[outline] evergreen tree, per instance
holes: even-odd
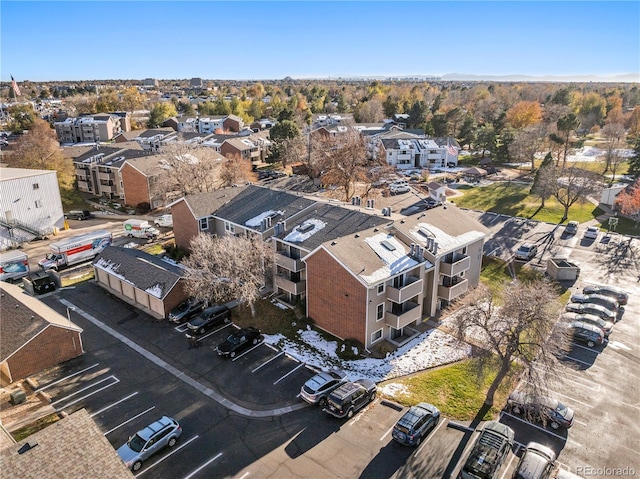
[[[634,154],[628,161],[629,165],[627,174],[633,177],[634,181],[640,178],[640,134],[633,139],[633,150]]]

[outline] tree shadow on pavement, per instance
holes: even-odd
[[[464,435],[453,454],[442,477],[445,478],[453,477],[453,474],[457,466],[460,461],[465,450],[475,430],[492,407],[485,404],[483,405],[472,421],[469,427],[464,431]],[[450,423],[448,427],[452,424]]]
[[[638,270],[640,263],[640,252],[633,242],[632,238],[614,240],[613,238],[605,236],[600,242],[596,244],[596,250],[599,254],[595,255],[594,259],[596,264],[602,268],[602,270],[609,274]]]

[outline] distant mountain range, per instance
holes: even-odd
[[[385,80],[408,81],[469,81],[476,82],[480,81],[503,82],[554,82],[558,83],[567,82],[589,82],[640,83],[640,72],[613,75],[590,75],[586,74],[580,75],[547,75],[541,76],[514,74],[510,75],[479,75],[459,73],[450,73],[442,75],[426,75],[422,74],[394,76],[393,75],[385,76],[342,76],[336,77],[341,79],[358,80]],[[335,79],[332,75],[331,79]]]

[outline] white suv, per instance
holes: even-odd
[[[395,194],[406,193],[410,191],[409,183],[405,180],[398,180],[393,182],[389,185],[389,189],[390,193]]]
[[[167,227],[172,228],[173,226],[172,214],[165,214],[158,217],[154,220],[154,225],[157,227]]]

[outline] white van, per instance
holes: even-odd
[[[157,237],[160,233],[160,231],[154,227],[150,225],[147,220],[131,219],[124,221],[123,226],[126,235],[131,238],[131,237],[152,239]]]

